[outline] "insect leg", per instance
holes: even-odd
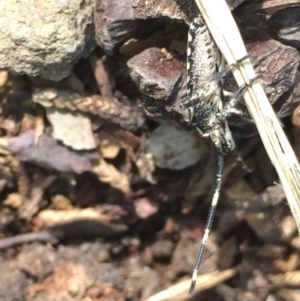
[[[193,272],[191,285],[189,291],[189,295],[190,297],[193,293],[195,289],[196,282],[198,274],[198,270],[202,261],[208,238],[211,230],[214,217],[217,204],[219,199],[221,188],[221,183],[223,174],[224,166],[224,154],[219,150],[217,150],[217,164],[216,179],[215,188],[212,200],[211,205],[206,224],[204,234],[202,240],[201,245]]]
[[[252,79],[251,79],[249,83],[246,83],[240,86],[231,99],[225,108],[226,113],[230,111],[233,111],[234,114],[234,109],[236,105],[241,99],[246,88],[250,86],[258,79],[262,77],[262,76],[263,75],[259,74]],[[241,114],[239,114],[235,113],[238,115],[239,115]]]
[[[231,100],[230,101],[231,107],[239,101],[240,101],[244,92],[248,86],[248,84],[244,84],[240,86],[234,94]]]
[[[239,64],[246,59],[250,58],[249,57],[249,54],[248,54],[243,57],[237,60],[236,62],[225,67],[220,71],[219,72],[217,76],[217,79],[220,80],[227,74],[235,67]]]
[[[188,125],[190,125],[192,123],[194,115],[194,109],[195,108],[192,107],[188,108],[188,116],[189,120]]]
[[[243,169],[246,173],[252,173],[253,171],[246,163],[241,156],[237,151],[238,150],[234,150],[232,153],[232,154],[236,159],[236,164],[241,164]]]

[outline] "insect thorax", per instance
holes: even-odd
[[[225,119],[222,100],[222,89],[218,80],[218,66],[220,66],[221,57],[219,51],[210,34],[208,29],[201,16],[199,16],[191,24],[188,37],[187,58],[187,99],[183,104],[189,111],[189,124],[197,128],[202,135],[206,137],[210,137],[212,141],[219,151],[226,153],[234,149],[234,142],[229,128]]]

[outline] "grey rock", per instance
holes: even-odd
[[[0,0],[0,29],[0,68],[5,68],[16,73],[42,77],[51,80],[58,81],[69,75],[74,64],[82,57],[87,56],[94,46],[94,30],[92,12],[94,4],[92,0],[46,0],[26,1],[26,5],[23,0]]]

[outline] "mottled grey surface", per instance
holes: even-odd
[[[69,75],[70,71],[75,63],[82,57],[88,54],[95,44],[94,39],[94,30],[92,12],[94,0],[38,0],[34,1],[10,0],[0,0],[0,68],[6,68],[17,73],[22,73],[34,76],[40,76],[44,78],[56,81],[60,80]]]

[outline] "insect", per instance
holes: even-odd
[[[216,182],[212,200],[201,245],[193,272],[191,286],[189,292],[190,296],[194,291],[199,268],[203,257],[207,241],[212,225],[214,216],[220,193],[224,164],[224,156],[235,150],[235,144],[233,138],[226,120],[226,113],[236,110],[233,107],[248,84],[241,86],[233,96],[227,105],[223,105],[224,92],[222,88],[222,78],[233,66],[225,67],[225,61],[218,49],[201,15],[198,15],[191,24],[189,30],[187,52],[187,98],[180,105],[188,110],[188,123],[196,128],[202,137],[209,138],[215,146],[217,151],[217,159]],[[241,58],[237,64],[248,57]],[[240,112],[233,112],[239,115]]]

